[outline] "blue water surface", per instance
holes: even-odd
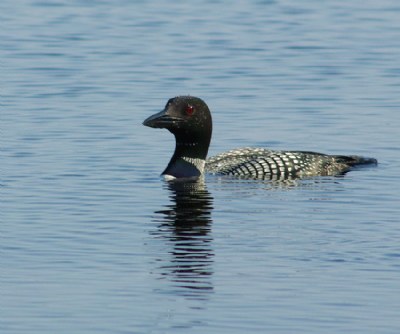
[[[0,333],[318,333],[400,333],[400,174],[400,5],[396,0],[368,1],[174,1],[84,1],[17,0],[0,3],[1,115],[0,290]],[[173,152],[174,138],[168,131],[145,128],[141,121],[162,108],[170,97],[188,94],[204,98],[213,112],[214,130],[210,153],[215,154],[237,147],[250,146],[371,156],[379,159],[379,166],[355,170],[342,177],[324,177],[284,184],[206,176],[203,183],[172,185],[158,179]]]

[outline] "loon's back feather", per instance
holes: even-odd
[[[315,152],[301,151],[276,151],[260,148],[245,147],[229,151],[210,158],[206,160],[205,170],[212,173],[218,174],[260,178],[277,178],[281,179],[297,177],[339,175],[345,173],[353,166],[361,164],[369,164],[376,163],[376,159],[365,158],[357,156],[327,155]]]

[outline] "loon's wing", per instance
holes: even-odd
[[[341,175],[349,171],[352,166],[363,164],[377,163],[375,159],[364,158],[356,156],[349,156],[327,155],[315,152],[299,151],[274,151],[261,148],[250,148],[246,147],[229,151],[210,158],[206,162],[206,171],[217,174],[241,176],[253,178],[272,179],[281,179],[316,176]]]
[[[219,174],[268,179],[269,178],[277,178],[282,179],[296,176],[296,172],[302,167],[302,160],[297,152],[292,154],[288,152],[267,150],[268,149],[247,147],[245,148],[235,149],[207,159],[206,164],[206,171]]]

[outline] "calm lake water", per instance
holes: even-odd
[[[17,0],[0,3],[1,33],[1,217],[0,333],[324,333],[400,333],[400,133],[400,6],[398,0],[366,1],[192,1],[83,1]],[[170,132],[142,127],[143,119],[163,108],[168,98],[188,93],[205,99],[213,112],[214,132],[210,155],[240,146],[260,146],[275,149],[310,150],[335,154],[355,154],[376,157],[380,165],[352,171],[343,177],[323,177],[285,185],[207,176],[203,184],[169,185],[158,178],[173,152],[174,140]]]

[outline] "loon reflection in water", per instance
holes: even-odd
[[[166,180],[185,179],[197,179],[206,172],[225,175],[231,175],[248,178],[281,180],[307,177],[343,175],[356,165],[377,164],[376,159],[357,156],[329,155],[314,152],[300,151],[274,151],[262,148],[242,148],[229,151],[210,158],[206,160],[212,133],[212,120],[210,110],[204,101],[199,98],[190,96],[179,96],[169,100],[162,111],[149,117],[142,123],[146,126],[157,128],[165,128],[175,135],[176,143],[175,151],[168,165],[162,174]]]
[[[166,260],[160,258],[158,262],[162,263],[158,270],[160,270],[163,277],[166,277],[179,287],[185,296],[201,299],[214,290],[211,279],[213,272],[212,268],[214,253],[212,247],[211,224],[211,215],[213,199],[205,187],[204,182],[179,182],[167,183],[166,185],[171,193],[170,198],[172,203],[167,205],[166,209],[156,211],[155,221],[160,223],[156,231],[151,232],[153,236],[165,238],[172,247],[169,253],[171,258]]]

